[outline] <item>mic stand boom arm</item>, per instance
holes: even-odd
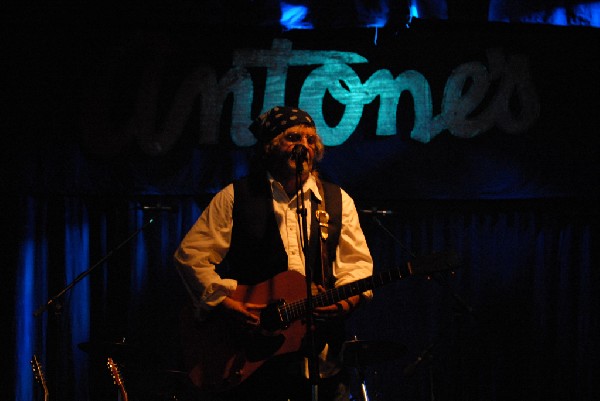
[[[60,309],[56,304],[58,299],[99,266],[112,256],[113,254],[124,246],[155,220],[152,217],[149,221],[135,231],[121,243],[111,250],[97,262],[79,275],[69,284],[59,292],[48,300],[48,301],[37,309],[33,314],[36,318],[39,316],[45,311],[52,307],[56,310]]]

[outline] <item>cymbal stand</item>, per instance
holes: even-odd
[[[361,401],[370,401],[369,398],[367,390],[366,381],[365,368],[360,366],[355,368],[360,384],[360,390]]]
[[[351,367],[352,365],[360,383],[360,398],[356,401],[369,401],[369,398],[367,390],[366,381],[365,366],[360,363],[360,358],[357,352],[352,359]],[[356,334],[354,337],[354,341],[358,341]]]
[[[426,347],[422,351],[414,361],[403,369],[403,376],[408,377],[413,376],[419,366],[423,364],[431,361],[434,357],[433,351],[441,340],[441,335],[439,332],[435,339]],[[467,303],[458,293],[450,289],[447,276],[441,273],[438,273],[431,276],[439,285],[449,290],[451,296],[459,306],[461,310],[465,312],[477,321],[477,317],[472,306]],[[409,248],[386,227],[382,223],[374,213],[372,220],[389,236],[393,239],[395,243],[403,249],[410,257],[415,258],[416,254]],[[433,368],[429,364],[429,383],[430,401],[435,401],[435,396],[433,374]],[[447,328],[455,322],[455,317],[444,327]],[[452,269],[452,262],[448,261],[448,267]],[[441,329],[441,332],[446,331]]]

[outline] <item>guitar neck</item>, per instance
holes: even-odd
[[[314,306],[328,306],[350,297],[381,286],[404,278],[404,276],[400,268],[394,268],[381,273],[365,278],[356,281],[318,294],[313,297]],[[455,253],[451,252],[439,252],[420,257],[412,261],[407,264],[408,276],[421,275],[429,275],[440,272],[451,270],[460,264],[458,257]],[[291,303],[281,306],[281,315],[285,321],[284,323],[288,324],[305,316],[307,309],[307,299]]]
[[[351,283],[334,288],[318,294],[313,297],[313,304],[318,307],[331,305],[355,295],[363,293],[366,291],[374,289],[383,285],[404,278],[399,268],[389,270],[380,274],[361,279]],[[308,302],[305,298],[304,300],[290,303],[282,306],[282,316],[285,316],[288,323],[301,318],[306,314]]]
[[[314,304],[317,306],[327,306],[338,302],[349,297],[363,293],[363,292],[377,288],[386,284],[403,278],[400,269],[394,269],[378,275],[360,279],[356,281],[327,291],[316,295],[313,299]]]

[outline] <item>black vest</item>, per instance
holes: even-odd
[[[226,269],[219,274],[235,279],[242,285],[254,285],[267,280],[279,273],[287,270],[287,257],[274,214],[272,195],[270,184],[265,175],[251,175],[234,182],[233,230],[230,249],[222,265]],[[325,269],[325,275],[331,277],[331,263],[334,259],[339,238],[341,223],[341,188],[334,184],[322,181],[324,191],[326,209],[329,214],[329,236],[327,243],[329,265]],[[310,265],[313,272],[313,281],[322,282],[321,273],[321,252],[319,244],[319,226],[314,214],[318,208],[318,199],[312,195],[311,236],[309,240]],[[326,287],[332,287],[332,280],[327,280]]]

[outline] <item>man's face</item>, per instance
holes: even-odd
[[[293,148],[299,144],[307,149],[307,156],[306,161],[303,161],[302,175],[305,179],[313,169],[313,165],[317,152],[317,148],[320,144],[320,140],[317,135],[315,128],[301,125],[290,127],[272,140],[268,147],[267,153],[271,162],[271,174],[282,178],[295,176],[296,172],[296,162],[294,157],[291,157]]]

